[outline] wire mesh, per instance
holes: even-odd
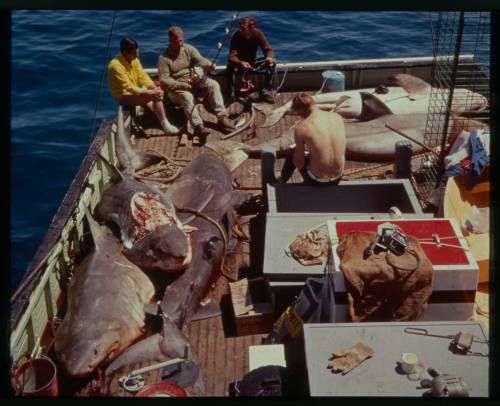
[[[435,187],[445,187],[440,181],[444,158],[457,135],[463,130],[470,131],[475,128],[485,128],[489,127],[490,73],[490,12],[462,12],[450,11],[438,13],[436,20],[431,13],[431,23],[433,38],[434,61],[432,71],[432,88],[430,93],[429,106],[424,141],[427,146],[434,148],[437,154],[431,154],[420,161],[420,167],[415,176],[421,200],[428,201]]]

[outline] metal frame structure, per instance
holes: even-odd
[[[431,166],[426,160],[421,161],[419,173],[422,178],[419,182],[422,197],[428,198],[433,189],[440,184],[439,180],[443,169],[443,162],[446,155],[451,129],[451,112],[452,102],[455,107],[461,107],[467,110],[473,102],[471,97],[457,94],[456,89],[463,88],[482,95],[488,100],[488,106],[480,112],[468,113],[462,113],[465,125],[472,119],[489,126],[490,74],[490,12],[480,12],[448,11],[439,13],[437,21],[433,24],[433,42],[434,60],[432,74],[432,90],[430,96],[429,108],[424,140],[425,144],[436,149],[438,153]],[[473,54],[473,61],[460,57],[465,54]]]

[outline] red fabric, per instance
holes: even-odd
[[[462,160],[459,163],[461,167],[466,168],[466,169],[470,167],[471,163],[471,162],[470,158],[466,158]]]
[[[455,233],[448,219],[430,219],[428,220],[374,220],[354,222],[350,221],[336,221],[336,229],[339,239],[349,231],[377,231],[377,226],[385,222],[389,222],[398,225],[405,234],[414,236],[418,239],[422,238],[431,239],[433,234],[438,233],[442,243],[456,245],[460,246],[460,242]],[[429,244],[422,244],[421,247],[431,262],[433,266],[440,265],[465,265],[470,264],[463,249],[454,247],[443,246],[439,247]],[[449,239],[443,239],[446,237],[456,237]]]

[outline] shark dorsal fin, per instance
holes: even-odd
[[[99,156],[104,164],[110,175],[112,183],[116,183],[124,179],[124,177],[122,173],[113,165],[103,156],[100,153]]]
[[[89,208],[85,206],[85,216],[86,216],[90,231],[95,245],[95,249],[98,250],[100,246],[103,239],[103,234],[100,226],[97,222],[93,217]]]
[[[391,110],[379,99],[374,95],[370,93],[364,92],[360,92],[361,97],[362,101],[362,109],[361,113],[359,117],[359,121],[369,121],[388,114],[393,114]]]

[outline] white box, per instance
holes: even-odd
[[[249,346],[249,371],[251,371],[262,366],[274,365],[286,367],[285,353],[283,344],[271,344],[269,345]]]

